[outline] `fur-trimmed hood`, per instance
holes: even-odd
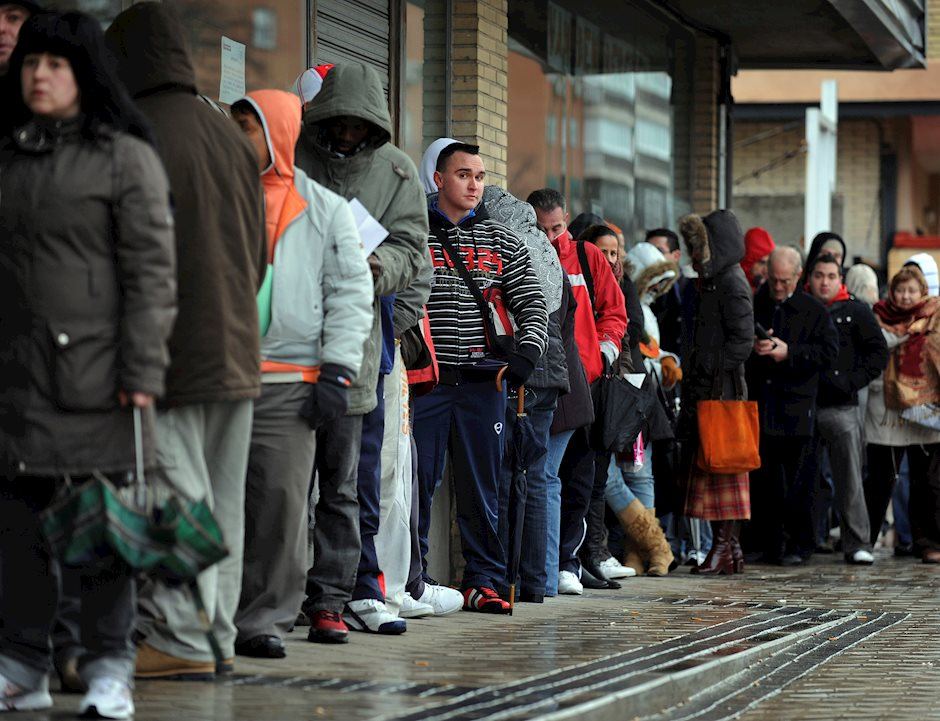
[[[668,291],[678,278],[678,265],[674,262],[668,261],[658,248],[645,241],[637,244],[628,251],[624,266],[635,286],[642,303],[650,303],[658,297]],[[669,281],[653,292],[651,289],[664,280]]]
[[[704,217],[693,214],[687,215],[680,220],[680,232],[684,239],[690,255],[694,258],[698,254],[701,260],[696,269],[702,279],[713,278],[731,266],[739,264],[745,255],[744,235],[736,216],[729,210],[716,210]]]

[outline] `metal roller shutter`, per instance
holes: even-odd
[[[389,90],[390,5],[389,0],[315,0],[316,24],[316,40],[315,59],[317,63],[331,63],[338,64],[354,60],[370,65],[378,71],[387,95]]]

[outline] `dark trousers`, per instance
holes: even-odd
[[[29,689],[37,688],[52,664],[50,639],[57,611],[62,575],[70,575],[70,583],[80,596],[77,618],[81,645],[84,650],[79,662],[81,676],[86,682],[98,676],[110,675],[131,681],[136,653],[131,639],[134,627],[136,603],[132,570],[113,553],[87,568],[61,570],[58,563],[51,557],[39,521],[39,514],[53,498],[58,481],[50,478],[23,478],[10,482],[0,478],[0,673],[19,686]]]
[[[761,436],[761,468],[755,472],[751,485],[752,519],[748,538],[756,547],[749,550],[761,550],[769,560],[776,560],[787,554],[797,554],[804,557],[811,555],[815,548],[815,534],[813,526],[813,507],[816,476],[816,460],[817,445],[812,438]]]
[[[531,594],[544,595],[546,582],[547,516],[547,482],[546,469],[547,449],[551,426],[558,395],[557,389],[530,388],[526,391],[525,410],[535,436],[544,446],[546,450],[528,465],[522,497],[515,500],[524,504],[524,520],[522,529],[510,529],[510,497],[514,473],[513,453],[507,450],[502,469],[499,504],[499,527],[501,543],[507,554],[506,563],[510,552],[510,536],[521,532],[521,554],[519,564],[519,577],[521,581],[521,589]],[[508,400],[506,418],[506,449],[513,449],[517,410],[517,394],[511,393]],[[507,586],[515,581],[507,577],[502,586]]]
[[[412,491],[411,512],[409,523],[411,538],[411,559],[406,590],[414,599],[419,599],[425,592],[424,570],[422,558],[420,528],[421,494],[418,470],[418,455],[413,433],[411,439],[412,475]],[[411,418],[413,418],[413,405]]]
[[[498,587],[505,578],[504,553],[498,535],[499,491],[506,412],[506,393],[496,389],[493,379],[456,385],[439,385],[429,394],[415,400],[414,436],[418,452],[418,466],[421,490],[420,527],[421,556],[427,557],[431,506],[434,493],[442,480],[445,456],[449,448],[454,478],[457,518],[466,566],[462,587]]]
[[[352,600],[369,599],[385,601],[384,583],[376,552],[375,537],[379,530],[381,490],[381,453],[385,427],[384,376],[379,375],[377,390],[378,406],[363,417],[358,473],[359,527],[361,547],[356,583],[352,596]]]
[[[586,518],[586,537],[585,542],[580,552],[581,557],[595,565],[601,563],[611,556],[608,546],[608,532],[606,524],[606,512],[607,508],[606,491],[610,462],[612,454],[608,452],[600,452],[595,455],[594,481],[591,494],[589,508]]]
[[[559,473],[562,484],[559,563],[559,571],[570,571],[580,577],[581,566],[578,555],[586,534],[586,519],[595,483],[595,451],[590,447],[588,429],[584,428],[576,430],[569,443]]]
[[[881,530],[902,460],[906,456],[909,464],[910,493],[909,507],[912,541],[918,549],[940,550],[940,444],[921,446],[894,447],[868,444],[868,474],[864,488],[870,523],[871,543],[875,542]]]
[[[346,416],[318,430],[315,469],[318,480],[319,497],[314,513],[314,527],[313,534],[314,560],[306,575],[304,611],[310,617],[318,610],[341,612],[345,604],[350,598],[355,585],[357,562],[361,555],[357,482],[357,475],[363,419],[362,415]]]

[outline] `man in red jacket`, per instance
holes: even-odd
[[[564,196],[556,190],[546,188],[532,192],[527,200],[535,209],[539,226],[546,234],[558,253],[562,267],[569,278],[578,307],[575,318],[576,341],[589,384],[593,382],[603,374],[605,358],[610,366],[619,355],[621,341],[627,325],[624,297],[618,283],[601,251],[591,243],[581,244],[571,237],[567,227],[569,217]],[[581,268],[586,261],[587,268]]]
[[[575,313],[575,340],[588,382],[593,384],[618,357],[627,325],[624,295],[601,251],[591,243],[579,243],[572,239],[567,227],[569,217],[564,196],[556,190],[546,188],[532,192],[526,200],[535,208],[538,223],[558,252],[562,267],[569,279],[577,305]],[[594,484],[594,452],[589,443],[588,428],[575,431],[570,441],[561,468],[562,487],[558,593],[580,595],[583,589],[578,551],[585,537],[585,522]]]

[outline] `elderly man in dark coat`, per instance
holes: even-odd
[[[793,247],[779,247],[771,254],[768,266],[768,280],[755,296],[755,320],[772,338],[755,340],[754,353],[748,365],[748,382],[759,403],[761,430],[761,467],[755,487],[754,508],[755,541],[767,561],[787,565],[798,565],[811,555],[815,547],[812,525],[812,499],[816,465],[812,442],[816,421],[816,399],[821,373],[833,364],[838,354],[838,337],[826,308],[799,286],[803,263],[799,252]]]

